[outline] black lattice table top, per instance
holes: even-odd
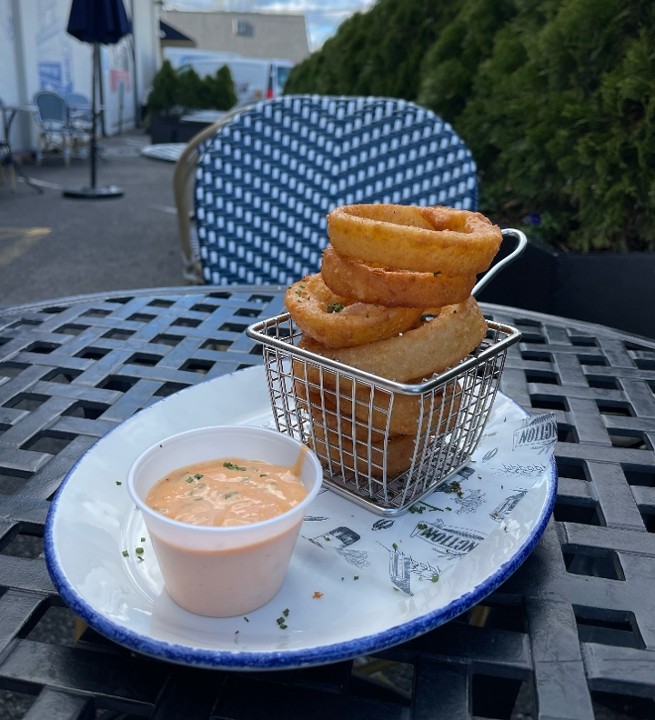
[[[0,312],[0,717],[113,718],[335,718],[561,718],[587,720],[655,718],[655,343],[595,326],[496,306],[484,306],[489,317],[519,327],[524,338],[509,351],[502,390],[528,410],[555,412],[560,434],[556,454],[560,478],[554,517],[534,552],[513,576],[472,611],[412,641],[364,659],[299,671],[244,673],[192,669],[142,657],[112,643],[78,623],[59,598],[49,578],[42,553],[42,535],[50,500],[70,466],[101,436],[145,406],[197,382],[261,363],[260,350],[244,333],[249,323],[282,310],[282,292],[262,287],[164,289],[79,298]]]

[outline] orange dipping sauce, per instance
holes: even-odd
[[[305,453],[301,453],[292,467],[276,465],[258,460],[246,460],[241,458],[225,457],[186,466],[172,471],[155,483],[146,497],[146,504],[158,512],[172,519],[190,524],[229,527],[255,523],[280,515],[299,503],[308,494],[300,478],[300,471]]]

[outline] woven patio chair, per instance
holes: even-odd
[[[92,130],[93,126],[92,105],[91,101],[86,95],[78,93],[69,93],[64,98],[66,103],[68,114],[68,126],[70,131],[72,156],[82,158],[88,157],[90,150]]]
[[[185,263],[185,275],[188,281],[215,285],[272,283],[286,285],[320,268],[322,250],[327,245],[326,216],[337,205],[375,202],[446,206],[475,210],[477,203],[476,167],[471,153],[449,124],[428,110],[410,102],[389,98],[292,95],[238,109],[193,139],[178,162],[179,182],[194,162],[195,237],[192,232],[183,191],[176,189]]]
[[[72,140],[67,103],[61,95],[53,91],[44,90],[34,94],[33,102],[36,107],[34,118],[39,131],[39,142],[36,153],[37,164],[41,164],[45,153],[61,153],[66,165],[70,165]]]

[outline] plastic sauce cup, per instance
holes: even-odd
[[[246,426],[215,426],[186,431],[164,439],[149,448],[136,459],[129,470],[127,483],[130,496],[142,513],[168,593],[178,605],[196,614],[215,617],[223,617],[246,614],[269,602],[279,591],[287,571],[305,513],[321,488],[323,469],[312,451],[307,449],[301,471],[301,479],[307,491],[306,497],[290,510],[267,520],[246,525],[222,527],[194,525],[169,518],[149,507],[144,501],[151,487],[172,470],[196,463],[228,456],[292,466],[303,448],[299,441],[273,430]]]

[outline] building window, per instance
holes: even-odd
[[[233,21],[233,30],[235,35],[243,37],[253,37],[254,31],[252,24],[246,20],[237,20],[239,19]]]

